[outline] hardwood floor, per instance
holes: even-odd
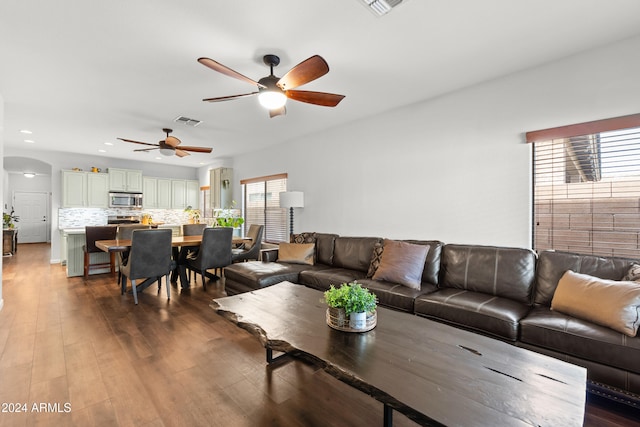
[[[68,425],[97,426],[368,426],[382,424],[382,405],[368,396],[341,383],[322,371],[300,361],[294,361],[271,368],[265,366],[265,352],[257,339],[218,316],[209,306],[210,299],[223,295],[221,283],[210,284],[205,292],[199,282],[184,292],[174,285],[169,303],[164,288],[159,295],[153,286],[140,295],[140,304],[135,306],[131,295],[121,296],[114,275],[102,275],[67,279],[63,266],[49,264],[49,246],[45,244],[21,244],[15,256],[3,258],[3,290],[4,306],[0,316],[0,426]],[[621,426],[640,425],[638,412],[614,409],[594,400],[587,405],[585,426]],[[413,422],[396,413],[394,419],[396,426],[414,426]]]

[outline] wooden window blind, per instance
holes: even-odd
[[[594,255],[640,258],[640,114],[527,133],[527,142],[533,142],[533,246],[536,251],[551,249]]]
[[[279,200],[279,193],[287,190],[287,174],[279,174],[263,177],[241,180],[243,196],[243,212],[246,227],[251,224],[257,224],[264,225],[264,240],[272,242],[288,241],[287,214],[286,209],[280,207]]]

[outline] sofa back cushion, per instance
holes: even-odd
[[[332,265],[332,261],[334,248],[334,244],[335,238],[339,236],[336,234],[323,233],[306,232],[291,235],[290,240],[291,243],[306,244],[311,243],[315,243],[315,262],[318,263],[328,265]]]
[[[370,264],[375,244],[383,242],[381,238],[373,237],[336,237],[334,243],[334,247],[332,263],[334,267],[344,268],[352,270],[362,271],[366,274]]]
[[[442,247],[445,246],[443,242],[436,240],[403,240],[406,242],[414,244],[428,245],[430,249],[428,251],[422,275],[422,282],[426,282],[437,285],[439,283],[439,279],[441,260]]]
[[[535,274],[536,256],[532,250],[527,249],[472,245],[459,245],[449,244],[444,246],[442,253],[442,276],[441,287],[461,289],[493,295],[506,298],[530,305],[532,301]]]
[[[614,280],[621,280],[636,261],[630,259],[610,257],[602,257],[590,255],[584,255],[566,252],[546,251],[542,251],[539,256],[536,278],[536,284],[535,303],[541,305],[550,306],[554,294],[559,281],[567,270],[571,270],[577,273],[585,274],[603,279]]]

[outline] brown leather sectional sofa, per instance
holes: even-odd
[[[640,337],[630,337],[612,329],[551,310],[551,302],[560,277],[568,270],[605,279],[620,280],[636,260],[601,257],[549,251],[542,252],[538,257],[531,249],[470,245],[446,244],[439,241],[406,241],[414,244],[429,245],[419,290],[395,283],[371,279],[372,258],[384,239],[375,237],[347,237],[324,233],[303,233],[297,236],[299,242],[315,243],[315,265],[279,262],[276,251],[264,252],[263,260],[235,264],[225,268],[225,284],[228,295],[255,290],[286,280],[323,291],[334,285],[356,280],[377,295],[380,305],[414,314],[486,335],[587,368],[589,382],[588,387],[591,392],[621,400],[638,407],[640,403]]]

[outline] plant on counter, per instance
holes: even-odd
[[[190,221],[194,223],[200,223],[201,213],[202,212],[198,209],[194,209],[190,206],[187,206],[184,210],[189,216]]]
[[[324,293],[325,301],[330,308],[343,308],[348,316],[353,313],[371,312],[375,310],[377,306],[377,299],[375,295],[355,281],[348,283],[343,283],[337,288],[333,285]]]
[[[221,227],[228,227],[237,228],[244,224],[244,219],[240,215],[240,210],[236,208],[236,201],[234,200],[230,206],[224,209],[218,209],[214,210],[214,215],[217,225]]]
[[[3,228],[13,229],[15,226],[14,222],[19,222],[19,218],[18,216],[14,214],[14,210],[12,206],[12,211],[8,214],[3,212]]]

